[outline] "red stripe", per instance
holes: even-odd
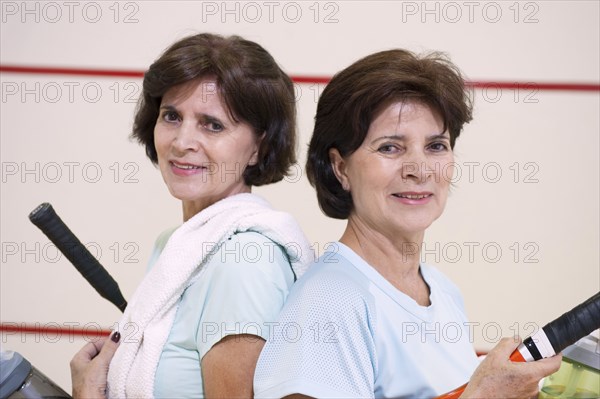
[[[600,92],[600,84],[570,83],[549,83],[527,82],[487,82],[469,81],[466,85],[476,88],[512,89],[528,89],[532,90],[534,89],[546,91],[583,91]]]
[[[71,68],[49,67],[36,67],[28,66],[6,65],[0,65],[0,72],[31,74],[70,75],[88,76],[109,77],[130,77],[143,78],[144,72],[137,71],[115,70],[105,69],[101,70],[97,69],[79,69]]]
[[[0,72],[11,73],[34,74],[59,75],[91,76],[102,77],[127,77],[142,78],[145,72],[141,71],[104,69],[91,69],[48,67],[18,66],[20,65],[0,65]],[[536,82],[514,82],[472,81],[468,81],[467,86],[475,88],[516,89],[534,89],[546,91],[565,91],[588,92],[600,92],[600,84],[596,83],[574,83],[558,82],[552,83],[548,82],[544,83]],[[295,75],[291,77],[295,83],[304,84],[327,84],[331,78],[322,76],[307,76]]]
[[[0,332],[5,333],[10,333],[33,334],[39,335],[43,334],[47,336],[58,337],[66,336],[67,337],[93,337],[108,336],[111,332],[110,330],[100,328],[97,324],[88,323],[86,328],[74,328],[80,324],[78,323],[63,323],[62,327],[57,322],[31,324],[11,322],[5,322],[0,324]],[[73,324],[72,328],[69,324]]]
[[[293,82],[301,84],[303,83],[306,84],[312,83],[313,84],[326,84],[332,79],[329,77],[305,76],[299,76],[295,75],[297,76],[290,76]]]

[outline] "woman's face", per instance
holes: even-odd
[[[345,189],[350,191],[355,206],[349,218],[358,218],[362,224],[389,237],[395,237],[399,234],[410,234],[421,233],[435,220],[440,216],[444,209],[453,172],[453,156],[448,132],[442,132],[443,120],[427,106],[418,102],[394,103],[386,108],[372,121],[365,139],[359,148],[352,154],[343,159],[335,149],[329,152],[337,176]]]
[[[220,98],[215,81],[211,79],[202,79],[171,88],[163,96],[154,132],[155,145],[161,174],[171,194],[184,202],[184,210],[188,205],[193,209],[200,210],[224,198],[238,193],[250,191],[250,187],[246,185],[242,176],[247,166],[256,163],[259,139],[248,124],[233,121]]]

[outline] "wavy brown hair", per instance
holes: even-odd
[[[136,109],[132,137],[145,146],[146,154],[154,164],[158,162],[154,139],[154,129],[159,113],[160,104],[163,96],[171,88],[200,78],[209,77],[216,79],[219,94],[227,109],[235,121],[248,123],[259,137],[264,133],[258,152],[258,163],[246,168],[243,174],[245,184],[258,186],[282,180],[296,159],[295,153],[296,139],[296,122],[295,95],[292,81],[280,68],[270,54],[260,45],[237,36],[225,37],[213,34],[204,33],[184,38],[170,46],[146,71],[143,82],[143,92]]]

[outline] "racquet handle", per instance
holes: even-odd
[[[42,203],[29,214],[30,221],[38,227],[55,245],[99,294],[119,308],[122,312],[126,309],[127,303],[122,294],[117,283],[107,271],[87,249],[64,223],[49,203]]]
[[[592,332],[600,327],[600,291],[590,298],[546,325],[531,336],[525,339],[511,355],[510,360],[517,362],[526,362],[533,361],[553,356]],[[468,385],[464,385],[452,391],[437,397],[436,399],[458,399]]]

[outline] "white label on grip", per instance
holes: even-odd
[[[542,357],[542,358],[546,358],[554,356],[556,354],[547,336],[541,327],[536,333],[531,336],[531,337]]]

